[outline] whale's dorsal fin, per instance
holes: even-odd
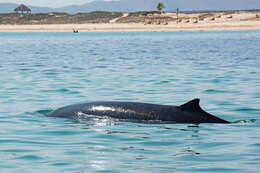
[[[200,100],[201,99],[195,98],[197,99],[194,99],[180,106],[182,109],[188,110],[196,112],[197,111],[201,111],[201,108],[199,104]]]

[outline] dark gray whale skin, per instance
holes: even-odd
[[[200,99],[194,99],[180,106],[163,105],[143,103],[131,102],[93,102],[78,104],[71,105],[60,108],[48,114],[47,116],[52,117],[58,117],[71,118],[75,117],[78,113],[82,113],[90,115],[101,116],[105,116],[114,118],[118,119],[139,120],[147,120],[164,121],[176,123],[190,123],[194,124],[205,123],[230,123],[227,121],[219,118],[208,113],[201,109],[199,103]]]

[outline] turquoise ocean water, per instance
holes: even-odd
[[[44,173],[48,172],[59,173],[63,172],[76,173],[90,172],[101,173],[127,172],[131,173],[156,172],[239,172],[248,173],[259,172],[260,164],[260,31],[224,31],[220,32],[178,32],[124,33],[0,33],[0,173]],[[54,109],[71,104],[92,101],[134,101],[161,104],[180,105],[194,98],[200,98],[202,108],[214,115],[235,123],[229,124],[172,124],[123,122],[109,119],[77,120],[45,117],[44,114]]]

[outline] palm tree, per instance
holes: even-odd
[[[162,4],[164,3],[159,2],[157,5],[157,8],[160,13],[162,9],[166,7]]]

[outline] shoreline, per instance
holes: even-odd
[[[255,12],[240,12],[218,13],[202,13],[188,14],[180,13],[177,17],[176,13],[165,13],[162,15],[154,15],[149,17],[138,16],[132,17],[127,13],[123,14],[123,16],[114,18],[106,22],[93,24],[92,23],[76,24],[36,24],[32,22],[36,22],[32,20],[30,24],[0,24],[0,32],[73,32],[73,30],[77,30],[80,32],[159,32],[182,31],[209,31],[242,30],[260,30],[260,14]],[[22,19],[26,16],[21,15]],[[58,18],[59,20],[59,15],[54,18]]]
[[[159,32],[182,31],[215,31],[238,30],[260,30],[260,21],[241,21],[239,22],[232,22],[212,23],[190,24],[179,24],[173,23],[166,25],[148,25],[131,23],[127,24],[55,24],[33,25],[0,25],[0,32],[73,32],[73,28],[81,32]]]

